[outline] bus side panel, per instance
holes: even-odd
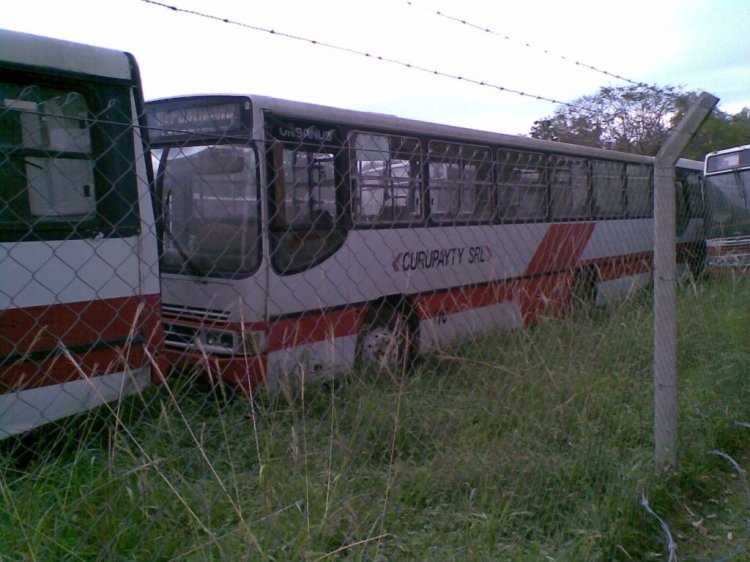
[[[386,295],[407,295],[412,299],[420,320],[420,346],[425,349],[493,328],[504,328],[536,322],[542,316],[562,314],[567,308],[572,285],[580,268],[592,268],[595,272],[597,302],[604,302],[623,297],[646,285],[650,280],[652,264],[653,221],[649,219],[607,221],[438,228],[420,228],[408,230],[357,230],[349,233],[349,238],[337,255],[310,271],[276,278],[270,285],[269,306],[272,316],[303,315],[298,322],[326,322],[326,307],[346,307],[348,303],[374,302]],[[335,358],[337,363],[352,364],[357,329],[352,323],[351,330],[341,335],[342,340],[289,341],[274,352],[268,371],[296,369],[310,373],[316,372]]]
[[[0,313],[0,357],[0,439],[125,396],[145,388],[155,376],[161,377],[165,371],[154,371],[153,365],[159,362],[162,331],[159,315],[159,296],[146,297],[136,296],[6,310]]]
[[[81,240],[9,243],[0,245],[0,258],[3,264],[3,274],[0,280],[0,310],[38,306],[50,303],[60,304],[141,295],[140,265],[141,253],[139,240],[135,237],[93,240]]]
[[[3,274],[0,280],[1,303],[0,320],[0,438],[82,411],[144,388],[152,378],[151,364],[163,364],[153,374],[160,376],[167,371],[161,357],[162,335],[159,294],[142,294],[144,284],[140,276],[141,240],[137,237],[122,239],[81,240],[7,243],[0,246]]]
[[[116,372],[90,378],[84,378],[63,383],[53,384],[0,395],[0,439],[29,430],[49,422],[82,412],[142,390],[150,384],[150,376],[148,367]]]

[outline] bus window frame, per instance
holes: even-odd
[[[103,80],[73,73],[60,72],[53,76],[13,65],[0,67],[0,83],[24,89],[33,86],[54,90],[61,90],[80,94],[86,102],[87,118],[91,120],[90,133],[91,152],[89,159],[81,159],[92,163],[94,210],[86,216],[69,215],[51,218],[29,214],[16,221],[0,221],[0,242],[30,241],[81,240],[95,237],[112,238],[127,238],[138,235],[141,230],[138,194],[138,180],[136,171],[136,148],[133,130],[137,126],[131,121],[132,82],[123,80]],[[43,148],[44,158],[67,153]],[[111,115],[118,110],[116,105],[124,108],[128,119]],[[3,154],[19,153],[18,147],[3,147]],[[28,184],[18,191],[16,195],[28,194]],[[30,152],[21,147],[20,153]]]
[[[444,226],[457,225],[492,224],[497,223],[497,192],[495,152],[493,146],[436,138],[430,138],[422,144],[427,147],[427,152],[423,158],[425,171],[422,172],[425,178],[423,192],[426,219],[432,224]],[[469,213],[461,210],[463,194],[468,186],[482,188],[489,200],[487,205],[483,206],[486,212],[483,216],[476,216],[477,199],[474,200],[474,211]],[[441,212],[436,212],[432,204],[433,190],[437,193],[448,190],[455,191],[458,196],[459,204],[457,212],[453,215]],[[450,183],[450,178],[436,180],[432,175],[432,164],[447,164],[459,164],[459,175],[454,182]],[[467,165],[476,164],[478,168],[486,166],[488,174],[488,180],[466,180],[464,175]],[[444,149],[454,148],[458,150],[458,156],[441,154],[442,158],[438,160],[433,159],[432,147],[437,144],[442,145]],[[487,161],[463,156],[463,149],[471,149],[475,151],[486,151]]]
[[[630,219],[646,219],[653,218],[654,214],[654,168],[653,164],[630,162],[625,162],[625,213],[624,217]],[[644,191],[646,195],[646,212],[634,212],[644,209],[631,209],[631,192],[629,188],[631,179],[636,178],[646,178],[646,189],[640,191]],[[639,167],[643,169],[646,175],[642,176],[637,176],[627,173],[631,167]]]
[[[352,229],[413,228],[427,225],[429,218],[429,209],[426,185],[425,170],[427,159],[423,149],[425,138],[417,135],[411,135],[398,132],[362,129],[357,128],[347,131],[344,147],[348,157],[347,164],[347,175],[349,196],[348,209],[351,217]],[[354,141],[357,135],[368,135],[372,137],[381,137],[400,140],[399,147],[395,152],[390,147],[390,142],[388,152],[389,156],[395,153],[396,157],[381,161],[389,162],[395,159],[409,163],[408,189],[407,198],[416,196],[419,200],[418,207],[419,215],[405,218],[382,218],[381,216],[387,207],[383,204],[373,220],[362,220],[362,214],[354,205],[359,198],[360,182],[360,174],[357,168],[358,158],[356,153],[360,150],[368,150],[357,147]],[[415,148],[410,152],[401,148],[407,142],[415,142]],[[380,176],[380,178],[400,178],[389,174]],[[407,158],[397,158],[401,154],[407,155]],[[382,160],[368,160],[373,163]],[[379,187],[384,190],[389,187]]]
[[[283,141],[271,138],[266,142],[265,149],[266,156],[265,163],[268,178],[265,187],[268,204],[268,231],[270,262],[274,272],[281,276],[296,274],[314,267],[332,257],[345,243],[349,227],[347,212],[348,201],[346,194],[349,186],[345,172],[346,166],[345,157],[347,150],[340,144],[325,144],[295,141]],[[286,182],[284,173],[278,170],[284,170],[283,151],[297,149],[320,153],[327,152],[333,155],[332,166],[334,177],[335,214],[330,221],[314,220],[304,224],[287,223],[284,207],[285,203]],[[313,259],[298,264],[281,266],[279,252],[284,236],[296,237],[301,244],[319,237],[322,232],[328,233],[323,237],[324,249],[316,251]],[[333,236],[337,237],[330,246],[324,246]],[[282,195],[278,190],[278,185],[282,185]]]
[[[544,152],[505,146],[495,147],[494,153],[495,163],[495,201],[497,222],[501,224],[516,224],[549,222],[550,206],[548,159],[550,155]],[[520,191],[523,186],[531,187],[537,189],[537,195],[542,194],[541,205],[534,205],[539,212],[535,214],[508,214],[509,205],[502,205],[515,199],[515,207],[522,208],[520,197],[525,194]],[[513,180],[514,173],[523,171],[538,174],[539,181],[532,183],[523,183],[516,181],[504,181],[507,175],[508,180]],[[510,190],[511,196],[506,202],[502,195],[506,190]],[[515,161],[509,162],[509,155],[513,155]]]
[[[167,210],[164,199],[164,182],[169,154],[173,151],[181,151],[187,148],[198,147],[209,147],[229,146],[249,148],[253,151],[255,162],[256,211],[257,215],[256,235],[256,245],[257,259],[253,267],[238,273],[229,274],[212,271],[205,272],[201,270],[193,271],[188,261],[185,265],[188,274],[204,277],[223,279],[243,279],[253,276],[260,268],[263,261],[263,240],[264,232],[262,214],[262,189],[260,168],[264,163],[257,145],[251,138],[229,137],[216,138],[197,135],[195,139],[181,140],[175,144],[169,143],[155,143],[150,147],[152,156],[156,151],[160,151],[154,182],[154,191],[157,202],[155,209],[156,221],[160,225],[159,234],[159,252],[161,264],[164,248],[164,238],[168,236],[169,230],[167,226]],[[167,269],[165,273],[180,274],[186,271],[175,271]]]
[[[593,203],[592,190],[592,172],[589,158],[562,153],[550,153],[546,157],[548,171],[547,182],[549,192],[548,201],[548,214],[550,222],[561,222],[591,220],[593,215],[592,210]],[[560,172],[568,172],[568,182],[556,181]],[[583,177],[584,185],[582,190],[576,182]],[[583,199],[576,198],[576,194],[583,193]],[[565,195],[564,200],[557,197]]]
[[[590,166],[591,170],[590,175],[592,207],[592,212],[591,216],[593,220],[613,220],[626,218],[627,214],[625,163],[616,161],[596,158],[590,159]],[[606,178],[608,188],[612,179],[619,179],[619,189],[609,189],[599,190],[605,193],[614,193],[619,192],[619,208],[615,213],[610,209],[606,209],[599,204],[600,199],[605,201],[605,197],[598,197],[597,178]],[[616,175],[603,175],[596,173],[596,167],[601,164],[608,166],[619,166],[619,173]]]

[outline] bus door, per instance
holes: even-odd
[[[324,311],[342,304],[347,292],[346,266],[341,257],[334,255],[344,242],[346,231],[342,218],[344,205],[341,184],[340,146],[335,143],[336,131],[309,125],[305,128],[286,123],[270,125],[269,135],[272,139],[267,146],[269,226],[271,261],[268,290],[268,310],[271,332],[286,334],[277,346],[289,350],[298,364],[301,360],[292,349],[297,348],[306,357],[314,357],[318,351],[309,349],[322,339],[310,334],[324,334],[332,317]],[[330,356],[321,364],[332,363]]]

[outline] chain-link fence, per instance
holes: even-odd
[[[365,559],[639,559],[662,556],[658,525],[638,503],[639,491],[683,536],[712,535],[704,520],[733,525],[737,520],[701,514],[698,506],[738,498],[703,477],[734,474],[707,452],[721,446],[733,452],[746,436],[728,426],[746,416],[747,283],[739,274],[718,279],[705,275],[705,215],[700,163],[681,161],[676,170],[681,455],[696,474],[685,487],[653,476],[653,320],[651,291],[653,248],[653,162],[650,158],[267,99],[226,96],[169,100],[149,106],[150,163],[138,152],[138,132],[110,113],[123,106],[76,89],[3,85],[2,125],[2,346],[0,552],[3,559]],[[741,520],[720,538],[731,547],[744,536]],[[155,283],[158,244],[164,347]],[[85,411],[26,433],[22,425],[57,420],[76,411]],[[51,409],[72,402],[76,405],[59,415]],[[679,521],[684,506],[696,517]],[[20,411],[31,412],[35,422],[22,421]]]

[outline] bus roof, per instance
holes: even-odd
[[[750,149],[750,144],[744,145],[710,152],[706,155],[707,157],[712,156],[737,152]]]
[[[0,29],[0,63],[5,64],[41,67],[95,76],[129,81],[133,79],[133,57],[127,53],[119,51],[40,36]]]
[[[653,157],[534,138],[521,135],[513,135],[421,121],[404,118],[394,115],[344,109],[257,95],[217,94],[213,95],[191,95],[151,100],[147,104],[189,104],[191,100],[204,102],[212,97],[224,103],[234,97],[239,104],[249,99],[255,110],[268,111],[286,117],[322,121],[333,124],[345,124],[352,127],[365,127],[406,134],[437,136],[473,142],[482,142],[511,147],[515,149],[562,153],[574,156],[614,159],[636,163],[653,163]],[[692,161],[681,160],[680,165],[687,167],[694,167]],[[695,162],[696,169],[702,169],[702,162]]]

